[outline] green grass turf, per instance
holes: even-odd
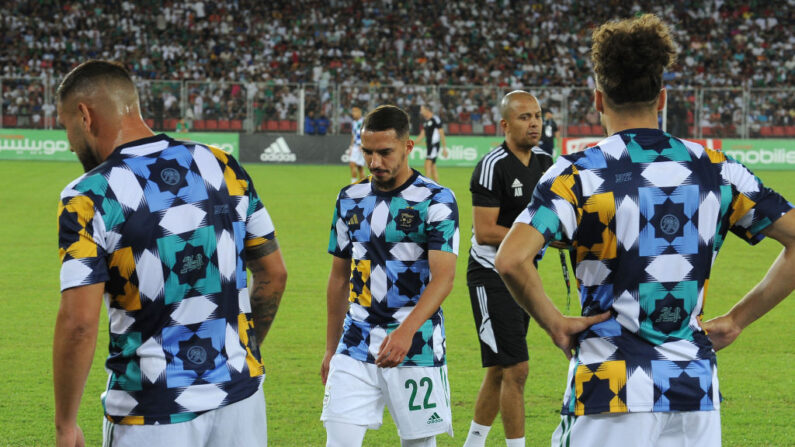
[[[59,268],[56,231],[56,210],[59,191],[82,171],[78,163],[1,161],[0,166],[0,209],[3,217],[0,235],[0,440],[0,445],[20,446],[51,445],[54,440],[51,351],[53,327],[59,301]],[[263,348],[267,373],[266,390],[270,446],[324,446],[325,432],[319,419],[323,391],[318,372],[324,349],[325,323],[325,286],[332,258],[326,253],[332,209],[337,192],[349,179],[347,167],[251,165],[247,167],[274,221],[290,275],[282,306]],[[795,402],[793,380],[793,325],[786,320],[795,308],[790,299],[748,329],[735,344],[719,354],[721,387],[724,398],[722,413],[724,446],[772,446],[793,445],[795,428],[790,421]],[[462,445],[472,416],[474,402],[483,374],[465,279],[465,269],[471,231],[471,209],[467,183],[472,170],[465,168],[440,169],[441,180],[458,195],[461,220],[461,247],[454,290],[444,304],[455,437],[438,436],[438,446]],[[546,446],[557,423],[568,363],[534,322],[527,337],[531,353],[530,374],[526,391],[526,437],[528,446]],[[730,235],[714,269],[707,299],[705,319],[722,314],[761,278],[779,250],[777,242],[767,240],[753,248]],[[78,418],[90,446],[101,443],[101,408],[99,398],[107,379],[102,365],[107,347],[107,320],[103,313],[97,350]],[[565,306],[565,293],[557,254],[553,252],[539,266],[547,290],[562,310]],[[399,445],[394,425],[386,414],[382,429],[366,433],[365,446]],[[793,172],[761,172],[759,177],[791,199],[795,196]],[[489,445],[504,445],[502,428],[498,418],[489,437]],[[580,311],[575,296],[570,314]]]

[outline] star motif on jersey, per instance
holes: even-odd
[[[602,238],[604,229],[607,228],[605,224],[601,222],[598,212],[593,212],[583,211],[579,229],[579,245],[583,247],[591,248],[595,245],[603,242]]]
[[[595,374],[593,374],[588,382],[582,383],[583,389],[582,393],[578,398],[578,400],[586,405],[586,412],[587,410],[587,401],[603,403],[604,402],[610,402],[616,395],[610,388],[609,379],[601,379]]]
[[[413,335],[412,344],[408,352],[408,353],[419,354],[423,352],[424,347],[428,345],[428,341],[424,339],[421,332],[418,332]]]
[[[700,401],[707,394],[700,386],[698,378],[688,376],[684,371],[677,377],[673,377],[669,379],[669,389],[663,393],[667,399],[671,402],[670,407],[671,411],[698,411],[700,408]]]
[[[176,195],[182,187],[186,186],[186,179],[187,169],[183,167],[175,160],[170,160],[158,159],[158,161],[150,167],[150,171],[149,180],[156,184],[161,192],[168,191]]]
[[[411,269],[408,269],[399,275],[397,283],[398,289],[401,295],[408,297],[410,299],[419,294],[423,284],[420,273],[412,271]]]
[[[354,268],[351,273],[351,280],[352,290],[359,290],[359,291],[363,290],[366,284],[365,280],[363,276],[363,272],[358,269],[359,268]]]
[[[183,369],[195,371],[200,378],[207,370],[213,369],[215,359],[219,353],[212,345],[212,340],[209,338],[200,338],[194,333],[189,340],[179,341],[179,351],[177,356],[183,363]]]
[[[191,285],[206,276],[206,266],[209,260],[205,255],[202,247],[196,247],[190,244],[186,244],[182,250],[176,253],[175,259],[175,263],[172,270],[178,277],[180,284]]]
[[[129,280],[122,275],[118,266],[113,266],[109,268],[109,279],[106,283],[105,287],[105,291],[112,296],[118,296],[125,295],[125,286]]]
[[[664,239],[670,243],[676,238],[684,234],[684,227],[689,219],[684,213],[684,204],[671,202],[669,198],[661,204],[654,206],[654,217],[649,221],[655,230],[655,237]]]
[[[255,329],[247,326],[245,330],[247,336],[248,342],[247,346],[251,352],[255,357],[259,357],[259,344],[257,341],[257,337]]]
[[[347,330],[346,334],[343,338],[344,345],[348,348],[354,348],[360,345],[364,339],[364,335],[360,327],[355,324],[351,324]]]
[[[59,218],[59,228],[60,226],[59,236],[61,239],[61,246],[69,248],[74,243],[78,242],[80,238],[80,232],[84,227],[80,225],[79,214],[75,211],[70,211],[64,208]],[[88,221],[86,230],[88,234],[93,234],[92,222]]]
[[[655,309],[649,316],[654,328],[665,334],[669,334],[674,331],[681,329],[683,320],[689,316],[684,308],[684,300],[676,298],[670,294],[666,294],[665,298],[656,301],[655,305]]]

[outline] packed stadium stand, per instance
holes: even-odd
[[[537,94],[545,107],[552,109],[567,135],[590,135],[599,130],[598,116],[589,104],[594,83],[589,59],[590,35],[595,23],[652,11],[672,24],[680,49],[678,62],[666,76],[669,92],[669,125],[684,134],[710,136],[795,136],[795,36],[791,3],[786,0],[758,1],[607,1],[558,0],[554,2],[381,0],[377,1],[182,1],[148,1],[0,2],[3,43],[0,52],[3,127],[52,127],[54,123],[53,90],[63,75],[80,62],[93,57],[122,61],[139,79],[145,113],[156,129],[174,129],[179,118],[185,118],[194,130],[298,131],[301,119],[309,109],[332,120],[332,132],[345,132],[351,105],[367,107],[389,101],[413,110],[423,103],[433,104],[452,134],[494,134],[499,125],[495,101],[506,91],[521,87]]]

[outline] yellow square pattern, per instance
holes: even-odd
[[[609,390],[616,394],[611,400],[609,412],[614,413],[628,412],[626,404],[617,396],[621,390],[626,384],[626,362],[622,360],[620,361],[608,361],[598,364],[597,370],[591,370],[588,365],[581,364],[577,368],[575,376],[575,388],[577,400],[575,406],[575,415],[579,416],[584,415],[586,410],[585,405],[580,399],[583,395],[584,388],[584,384],[590,381],[595,376],[599,379],[608,381]]]

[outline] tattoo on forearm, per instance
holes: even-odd
[[[261,344],[270,328],[278,309],[283,292],[282,290],[270,290],[271,281],[260,281],[255,284],[250,296],[251,305],[254,324],[254,329],[257,339],[257,343]]]
[[[276,238],[272,239],[273,240],[268,240],[263,244],[248,248],[245,249],[245,256],[247,261],[251,261],[268,255],[278,250],[279,246],[278,242]]]

